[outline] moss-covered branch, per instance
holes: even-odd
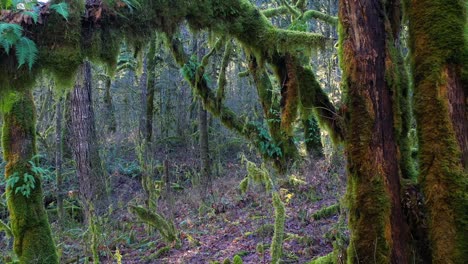
[[[218,117],[225,126],[235,131],[244,137],[254,142],[259,142],[259,130],[254,124],[248,123],[238,117],[238,115],[227,107],[223,105],[219,105],[217,98],[213,91],[209,88],[205,78],[200,78],[197,83],[195,75],[184,74],[184,77],[190,85],[190,86],[200,97],[205,107],[209,112]],[[187,67],[190,62],[189,56],[185,52],[182,44],[179,39],[172,37],[167,40],[170,49],[177,63],[182,67]]]
[[[262,11],[262,13],[265,17],[269,18],[277,16],[282,15],[288,14],[289,12],[288,8],[284,6],[280,6],[280,7],[266,9]]]
[[[169,243],[179,243],[179,235],[173,223],[166,219],[162,216],[156,213],[150,212],[146,209],[142,207],[138,206],[130,206],[129,209],[131,213],[138,217],[141,220],[157,229],[165,241]]]
[[[334,26],[337,26],[338,22],[338,18],[334,16],[329,15],[315,10],[309,10],[305,12],[304,13],[301,19],[303,20],[307,20],[314,19],[320,20]]]
[[[225,87],[227,83],[226,75],[226,71],[231,57],[233,46],[232,47],[232,42],[230,39],[226,44],[224,53],[221,64],[220,71],[218,78],[218,88],[216,93],[217,101],[218,99],[218,104],[221,105],[224,99],[225,93]]]
[[[281,0],[281,2],[288,10],[294,17],[299,17],[301,14],[301,12],[294,7],[288,4],[286,0]]]
[[[340,207],[339,203],[326,207],[325,207],[319,210],[312,215],[312,217],[314,220],[318,220],[332,216],[338,213],[340,209]]]
[[[0,231],[4,231],[6,233],[7,237],[12,237],[13,235],[11,229],[7,224],[0,220]]]

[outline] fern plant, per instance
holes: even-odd
[[[31,70],[38,57],[38,50],[36,45],[33,40],[23,35],[23,27],[20,25],[12,23],[4,23],[0,23],[0,45],[8,55],[13,46],[16,50],[15,54],[18,62],[18,68],[19,68],[26,63],[30,71]],[[30,17],[36,24],[39,16],[39,10],[37,7],[38,2],[36,1],[17,0],[9,1],[2,0],[0,7],[6,9],[10,9],[15,12],[20,12]],[[49,7],[50,9],[55,11],[67,20],[69,15],[67,3],[61,2],[63,3],[54,4]]]
[[[35,189],[36,185],[36,178],[33,176],[36,175],[40,178],[45,179],[49,177],[50,171],[37,165],[34,161],[40,155],[36,155],[28,162],[30,166],[30,173],[27,172],[22,175],[20,175],[17,171],[6,180],[6,187],[13,189],[15,194],[20,193],[27,198],[29,198],[31,191]]]

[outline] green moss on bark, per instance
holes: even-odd
[[[411,60],[414,82],[414,103],[419,142],[419,162],[420,172],[419,179],[422,185],[429,214],[429,232],[431,242],[433,263],[462,263],[468,259],[468,217],[467,213],[468,203],[468,197],[466,193],[468,186],[468,172],[462,161],[462,151],[460,143],[456,138],[461,136],[457,128],[466,124],[466,83],[463,84],[463,68],[468,65],[466,55],[467,41],[464,35],[467,25],[466,2],[458,0],[436,0],[408,1],[406,3],[406,15],[409,22]],[[457,105],[451,102],[450,97],[460,92],[464,102]],[[465,111],[464,118],[453,119],[451,115],[460,107]],[[456,84],[461,81],[461,86]]]
[[[24,185],[23,177],[12,187],[7,187],[8,206],[10,218],[11,231],[14,237],[14,250],[18,257],[21,263],[58,263],[58,259],[47,216],[43,203],[43,196],[40,176],[33,173],[29,161],[35,156],[35,112],[33,99],[30,91],[21,91],[9,112],[4,115],[4,119],[2,139],[4,154],[4,158],[7,162],[5,174],[7,180],[11,177],[27,173],[33,176],[35,180],[34,188],[32,188],[29,196],[25,196],[20,192],[16,192],[16,186]]]
[[[275,217],[274,232],[273,236],[270,250],[271,256],[271,263],[276,264],[280,263],[282,255],[283,241],[284,235],[285,213],[285,207],[283,203],[280,198],[279,194],[275,191],[272,195],[272,202],[275,209]]]

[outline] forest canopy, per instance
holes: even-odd
[[[233,200],[239,195],[258,195],[250,203],[270,203],[270,230],[252,233],[270,234],[268,245],[269,256],[265,258],[265,242],[256,244],[257,260],[250,254],[231,254],[223,263],[233,263],[268,261],[278,263],[292,257],[286,252],[288,241],[295,239],[309,248],[313,247],[309,241],[287,230],[287,218],[300,220],[304,223],[335,217],[334,231],[328,238],[328,255],[311,260],[324,252],[296,256],[295,262],[329,263],[462,263],[468,259],[468,195],[466,191],[468,186],[468,34],[467,3],[462,0],[371,0],[367,1],[243,0],[72,0],[43,2],[0,0],[0,99],[3,127],[2,136],[3,170],[0,231],[13,239],[11,254],[3,261],[25,263],[61,263],[72,255],[62,256],[61,242],[53,233],[66,231],[66,223],[77,223],[88,230],[82,240],[88,245],[85,259],[97,263],[114,258],[122,263],[119,244],[130,247],[132,239],[107,246],[111,256],[104,256],[105,226],[110,227],[114,205],[143,224],[146,237],[157,237],[161,243],[146,260],[154,263],[171,252],[206,246],[204,241],[197,241],[184,226],[190,225],[175,210],[176,204],[188,204],[180,197],[197,193],[199,220],[208,215],[221,216],[229,208],[244,212],[241,207],[223,204],[218,196]],[[323,193],[321,199],[334,201],[313,214],[306,213],[318,202],[311,195],[320,185],[336,191],[333,195]],[[223,181],[221,170],[243,175],[229,183],[241,194],[233,194],[215,183]],[[135,182],[133,199],[113,201],[121,186]],[[69,219],[68,208],[80,210],[81,219]],[[76,187],[77,191],[66,192],[66,184]],[[196,258],[184,261],[207,262]],[[136,226],[127,231],[134,235]],[[230,152],[242,153],[233,158]]]

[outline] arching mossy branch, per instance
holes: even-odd
[[[281,2],[288,10],[294,17],[299,17],[301,14],[301,12],[297,9],[294,7],[288,4],[286,0],[281,0]]]
[[[320,20],[334,26],[337,26],[338,22],[338,18],[334,16],[329,15],[315,10],[309,10],[305,12],[304,12],[303,16],[300,19],[304,21],[312,19],[315,19]]]
[[[199,95],[205,107],[209,112],[218,117],[223,124],[253,142],[257,142],[259,139],[259,134],[260,132],[256,126],[239,118],[237,114],[227,107],[223,105],[218,105],[218,101],[216,96],[212,90],[208,86],[206,79],[202,78],[197,82],[195,75],[184,74],[184,77],[187,81],[192,89]],[[187,67],[190,62],[189,56],[185,52],[182,44],[179,39],[172,37],[167,40],[170,49],[177,63],[182,67]]]
[[[265,17],[269,18],[277,16],[282,15],[288,14],[289,12],[288,8],[284,6],[280,6],[280,7],[266,9],[262,11],[262,13]]]
[[[338,22],[338,18],[316,10],[308,10],[303,13],[299,13],[298,9],[289,5],[287,6],[279,6],[281,7],[267,9],[262,11],[262,13],[265,17],[269,18],[282,15],[290,14],[294,15],[297,20],[304,22],[308,20],[314,19],[319,20],[334,26],[337,26]]]
[[[138,206],[130,206],[129,209],[131,213],[137,216],[141,220],[157,229],[165,241],[169,243],[175,243],[179,244],[180,240],[179,235],[173,223],[166,219],[162,216],[156,213],[149,212],[148,210],[142,207]]]

